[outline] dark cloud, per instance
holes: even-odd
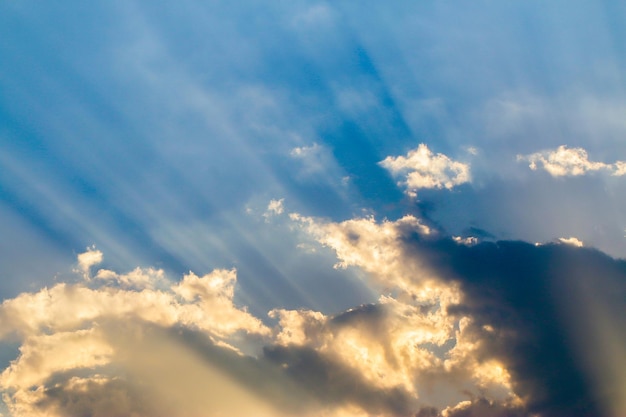
[[[467,236],[471,236],[484,239],[494,239],[495,237],[494,235],[487,231],[483,229],[473,226],[472,226],[463,230],[463,234]]]
[[[445,417],[527,417],[530,415],[520,407],[506,405],[495,403],[484,398],[480,398],[463,407],[460,407],[449,412]],[[418,417],[423,417],[418,414]]]
[[[34,405],[37,409],[57,412],[62,415],[77,417],[103,417],[107,416],[126,417],[131,417],[139,415],[152,416],[160,415],[154,400],[149,397],[146,392],[136,388],[136,385],[130,384],[125,380],[120,378],[110,379],[100,378],[102,379],[67,380],[45,390],[45,398]]]
[[[296,415],[318,404],[315,396],[307,392],[275,363],[266,359],[243,355],[227,347],[217,344],[204,333],[181,326],[167,327],[130,319],[127,323],[108,322],[103,325],[113,333],[109,336],[118,348],[115,361],[109,365],[95,368],[75,368],[68,371],[53,372],[42,385],[43,395],[25,403],[23,398],[12,398],[13,402],[31,415],[55,415],[83,417],[117,417],[148,416],[212,415],[217,412],[227,415],[240,415],[237,404],[229,404],[241,392],[249,393],[250,397],[239,397],[241,401],[256,399],[274,409],[283,411],[290,415]],[[221,392],[226,398],[216,398],[216,392]],[[190,362],[185,358],[195,358]]]
[[[447,410],[446,417],[530,417],[530,415],[523,407],[499,403],[482,398],[478,398],[458,405],[452,409]],[[415,417],[442,417],[442,413],[434,407],[422,407],[415,415]]]
[[[131,354],[131,360],[144,349],[152,349],[144,355],[151,355],[155,349],[162,363],[149,362],[151,368],[161,369],[155,373],[140,371],[127,364],[118,370],[115,366],[103,367],[94,374],[93,369],[75,369],[70,372],[56,372],[45,383],[44,398],[31,405],[33,412],[48,412],[80,417],[109,416],[130,417],[136,415],[154,416],[169,415],[181,415],[181,409],[191,412],[200,412],[203,402],[198,400],[197,393],[186,393],[183,397],[191,403],[183,405],[171,401],[177,394],[162,399],[158,394],[159,385],[145,379],[147,375],[169,375],[170,380],[164,384],[181,384],[182,379],[196,376],[182,374],[189,371],[184,365],[177,369],[178,359],[163,355],[170,350],[159,351],[154,343],[173,343],[182,348],[178,353],[191,352],[200,360],[196,365],[202,367],[209,366],[228,379],[287,415],[306,414],[312,410],[331,409],[350,404],[377,415],[396,416],[411,416],[416,408],[414,399],[411,394],[400,388],[385,389],[368,384],[359,373],[334,358],[308,347],[272,345],[264,348],[262,357],[244,356],[230,349],[217,345],[204,334],[181,326],[166,328],[145,323],[133,323],[132,326],[140,325],[143,340],[131,349],[140,351]],[[368,305],[337,316],[340,326],[354,324],[355,319],[367,326],[367,320],[380,315],[380,307]],[[211,380],[202,380],[203,386],[197,389],[207,398],[212,398]],[[172,392],[179,389],[172,386]]]
[[[626,262],[614,259],[596,250],[554,244],[538,246],[522,242],[504,241],[469,246],[459,245],[448,239],[426,241],[415,236],[406,242],[409,255],[427,259],[445,278],[459,282],[463,293],[463,301],[449,309],[449,313],[473,318],[469,330],[480,346],[481,360],[495,358],[505,363],[513,378],[513,390],[525,401],[530,413],[537,413],[543,417],[604,416],[604,402],[591,382],[577,343],[590,335],[592,323],[585,323],[586,310],[581,303],[580,284],[596,282],[600,286],[605,286],[607,280],[615,283],[614,287],[620,294],[613,303],[615,310],[620,307],[626,293]],[[462,411],[458,416],[488,415],[477,411]],[[589,345],[600,345],[600,341],[584,340]]]
[[[365,304],[358,307],[348,310],[333,317],[331,321],[331,324],[338,327],[347,326],[352,326],[364,324],[370,325],[379,324],[386,315],[385,307],[378,304]]]
[[[425,407],[421,409],[420,409],[416,415],[414,416],[417,417],[439,417],[440,415],[437,409],[433,407]]]
[[[368,384],[355,372],[341,363],[330,358],[308,347],[275,345],[264,349],[264,358],[280,366],[293,379],[294,383],[299,385],[306,391],[312,394],[322,403],[328,405],[339,405],[348,403],[357,405],[371,413],[399,416],[410,416],[413,406],[410,394],[400,388],[386,389],[377,388]]]

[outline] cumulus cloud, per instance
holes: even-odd
[[[416,233],[425,236],[435,235],[435,231],[414,216],[408,215],[394,222],[386,220],[378,224],[373,217],[357,218],[338,223],[319,221],[313,218],[291,213],[290,218],[302,225],[307,232],[322,244],[331,248],[336,251],[339,262],[334,266],[338,268],[346,268],[350,266],[357,266],[368,272],[381,288],[390,287],[396,288],[407,294],[415,295],[416,276],[412,273],[413,265],[406,265],[402,256],[402,239]],[[424,280],[428,280],[428,274],[427,270],[419,268],[416,272],[420,271],[418,276]]]
[[[471,178],[469,164],[453,160],[441,153],[435,154],[424,144],[420,144],[417,148],[408,152],[406,156],[399,156],[395,157],[389,156],[379,163],[383,167],[391,172],[391,175],[404,177],[398,184],[405,187],[408,194],[415,196],[418,189],[433,188],[439,189],[443,188],[450,189],[458,185],[470,182]]]
[[[88,396],[79,401],[103,401],[91,391],[120,391],[122,385],[128,383],[123,377],[125,373],[114,368],[122,363],[124,355],[139,355],[139,351],[145,352],[146,344],[139,350],[137,341],[130,343],[130,339],[144,340],[146,329],[179,327],[201,333],[214,345],[233,352],[239,352],[233,341],[269,337],[270,329],[233,301],[236,276],[235,270],[216,270],[201,277],[189,272],[180,282],[167,281],[162,270],[137,269],[126,274],[120,274],[107,270],[98,270],[94,280],[73,284],[61,283],[34,293],[25,293],[3,302],[0,308],[0,340],[19,340],[21,354],[0,374],[0,387],[4,393],[4,399],[14,416],[67,415],[66,405],[76,406],[78,400],[70,400],[83,392]],[[78,257],[80,270],[83,273],[102,260],[102,254],[90,249]],[[116,415],[130,415],[141,412],[144,402],[134,403],[129,398],[129,409]],[[65,402],[52,401],[64,392]],[[130,383],[129,394],[134,385]]]
[[[121,416],[288,416],[293,415],[314,416],[543,417],[618,415],[624,410],[614,389],[626,376],[610,365],[623,356],[624,326],[610,319],[624,309],[626,264],[589,249],[567,244],[533,245],[521,242],[481,242],[446,236],[413,216],[377,222],[372,216],[336,222],[291,213],[291,221],[312,237],[337,253],[337,268],[360,268],[367,285],[380,294],[377,301],[334,314],[319,311],[278,308],[268,312],[276,324],[271,327],[235,303],[236,270],[216,270],[202,276],[190,272],[177,282],[170,281],[160,269],[140,268],[122,274],[100,268],[91,279],[72,284],[63,283],[4,301],[0,307],[0,340],[19,342],[19,354],[0,375],[0,388],[12,416],[116,415]],[[587,364],[601,364],[612,384],[595,384]],[[595,290],[599,278],[614,283],[606,295]],[[85,262],[89,270],[102,260],[101,255]]]
[[[626,262],[614,260],[596,251],[572,245],[549,244],[537,246],[521,242],[486,242],[472,245],[435,233],[426,233],[417,219],[408,218],[378,223],[371,219],[357,219],[336,223],[291,216],[301,222],[321,243],[334,249],[343,266],[355,265],[368,272],[373,280],[394,295],[393,301],[409,307],[413,302],[426,308],[429,299],[440,330],[450,323],[455,330],[450,336],[454,345],[443,349],[443,365],[448,374],[435,372],[434,362],[414,373],[423,377],[421,383],[413,386],[425,405],[417,415],[468,416],[478,415],[559,417],[567,415],[620,415],[625,409],[609,385],[592,382],[599,372],[606,376],[612,372],[612,381],[624,381],[625,375],[602,361],[603,352],[615,361],[626,352],[612,350],[613,343],[602,342],[608,331],[597,337],[597,325],[588,320],[589,313],[605,307],[589,307],[589,291],[581,288],[609,287],[619,294],[626,295]],[[442,408],[428,394],[426,387],[440,382],[445,376],[453,375],[459,389],[466,393],[479,393]],[[612,330],[621,341],[626,336],[618,323],[625,304],[622,299],[611,304],[599,321]],[[594,372],[589,372],[588,363],[605,363]],[[614,296],[595,294],[595,300],[606,300]],[[418,328],[421,317],[408,326]],[[455,396],[449,390],[446,395],[449,402]],[[395,340],[387,334],[380,339]],[[415,349],[412,358],[420,357]],[[602,284],[594,283],[600,276]]]
[[[549,173],[552,177],[573,176],[579,176],[584,175],[590,172],[599,171],[609,172],[612,176],[619,176],[626,175],[626,162],[622,161],[618,161],[612,164],[590,161],[586,150],[582,148],[569,148],[563,145],[553,150],[548,150],[526,155],[518,155],[516,160],[528,162],[531,170],[543,169]]]
[[[341,363],[349,363],[372,383],[388,389],[394,386],[403,388],[427,404],[441,406],[451,401],[463,401],[468,392],[488,392],[492,398],[513,400],[515,396],[511,390],[510,376],[499,360],[480,360],[475,351],[476,343],[468,334],[462,320],[447,312],[462,299],[456,282],[442,279],[426,260],[407,252],[407,241],[418,238],[435,244],[443,237],[413,216],[406,216],[396,221],[377,222],[372,217],[348,220],[340,223],[326,222],[293,214],[291,218],[297,221],[322,244],[336,251],[339,262],[336,267],[357,267],[367,272],[370,284],[383,293],[377,305],[345,313],[343,321],[352,323],[344,337],[335,329],[331,338],[319,329],[327,325],[318,321],[315,326],[307,326],[308,333],[315,329],[313,340],[322,341],[324,350],[336,349],[335,355],[342,357]],[[296,313],[290,312],[282,321],[283,329],[290,329],[289,323],[304,323],[292,316]],[[307,334],[300,327],[288,334]]]

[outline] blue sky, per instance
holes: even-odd
[[[3,300],[0,388],[6,393],[4,416],[117,413],[153,416],[156,398],[164,397],[173,416],[192,412],[247,414],[226,403],[203,409],[201,387],[238,380],[225,390],[238,403],[261,404],[267,415],[410,415],[426,416],[501,415],[556,417],[580,412],[610,416],[626,409],[609,386],[625,382],[626,368],[598,359],[624,357],[623,310],[626,246],[626,7],[620,1],[394,2],[200,2],[187,0],[175,3],[125,1],[49,4],[27,1],[0,1],[0,294]],[[168,366],[129,366],[127,359],[143,349],[152,337],[165,342],[146,356],[155,360],[183,347],[193,360]],[[541,386],[539,357],[567,357],[555,367],[572,386],[560,392]],[[105,293],[149,309],[84,313],[85,303],[67,294],[76,291],[98,306]],[[160,379],[177,368],[204,369],[176,389],[164,383],[145,387],[142,380]],[[112,336],[111,326],[128,318],[139,328],[154,329],[144,340]],[[99,346],[85,362],[67,363],[51,350]],[[275,381],[278,392],[293,384],[290,377],[302,382],[283,396],[258,388],[258,379]],[[508,338],[513,331],[548,347],[539,353]],[[418,353],[395,351],[414,335],[421,328]],[[48,319],[30,323],[31,307],[43,299],[52,300],[40,309]],[[97,399],[112,393],[130,398],[119,409]],[[545,311],[555,321],[538,328],[530,311]],[[357,364],[350,361],[348,345],[370,355]],[[36,378],[30,365],[32,351],[44,358]],[[330,381],[313,372],[327,367],[341,373]],[[143,299],[168,297],[173,312]],[[189,316],[191,309],[224,311],[224,315]],[[424,330],[429,319],[448,331],[445,335]],[[353,390],[332,385],[338,380],[353,380]],[[219,323],[231,320],[241,326],[225,331]],[[383,348],[388,362],[371,362]],[[563,330],[566,344],[548,335]],[[511,317],[511,322],[494,318],[498,310]],[[528,296],[517,280],[539,294]],[[90,318],[66,323],[65,315]],[[101,336],[80,340],[85,330]],[[368,374],[364,363],[387,379]]]

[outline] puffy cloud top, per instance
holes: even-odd
[[[586,150],[582,148],[568,148],[564,145],[560,145],[557,149],[543,151],[526,155],[518,155],[516,160],[529,162],[529,166],[532,170],[543,169],[554,177],[571,176],[579,176],[596,171],[605,171],[610,173],[614,176],[619,176],[626,175],[626,162],[622,161],[618,161],[612,164],[590,161]]]
[[[404,186],[410,195],[415,195],[417,190],[427,188],[443,188],[450,189],[458,185],[469,182],[471,180],[469,164],[453,160],[441,153],[434,154],[425,144],[420,144],[417,148],[408,152],[406,156],[399,156],[395,157],[389,156],[379,163],[383,167],[390,171],[395,176],[404,176],[404,178],[399,184]]]
[[[154,417],[169,415],[286,417],[291,415],[339,417],[382,416],[454,417],[469,416],[561,417],[567,415],[603,416],[602,410],[618,413],[624,409],[613,389],[626,377],[615,364],[623,357],[624,323],[615,313],[623,310],[625,263],[577,245],[575,239],[561,239],[564,244],[533,245],[521,242],[484,242],[447,237],[413,216],[378,222],[372,217],[335,222],[291,213],[292,224],[336,253],[339,268],[360,268],[365,283],[380,294],[377,301],[334,314],[308,310],[274,309],[268,315],[276,321],[273,328],[235,303],[236,271],[218,269],[202,276],[190,272],[174,283],[161,270],[137,268],[126,274],[100,269],[93,279],[61,284],[5,300],[0,307],[0,339],[19,342],[19,356],[0,374],[0,389],[13,417],[63,417],[67,415],[106,415]],[[89,258],[79,255],[80,274],[103,259],[89,250]],[[597,384],[581,363],[594,364],[608,383]]]

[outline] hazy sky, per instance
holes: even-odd
[[[196,417],[224,416],[615,417],[626,415],[626,53],[626,4],[617,0],[406,1],[142,2],[136,1],[46,2],[0,0],[0,297],[0,366],[1,416]]]

